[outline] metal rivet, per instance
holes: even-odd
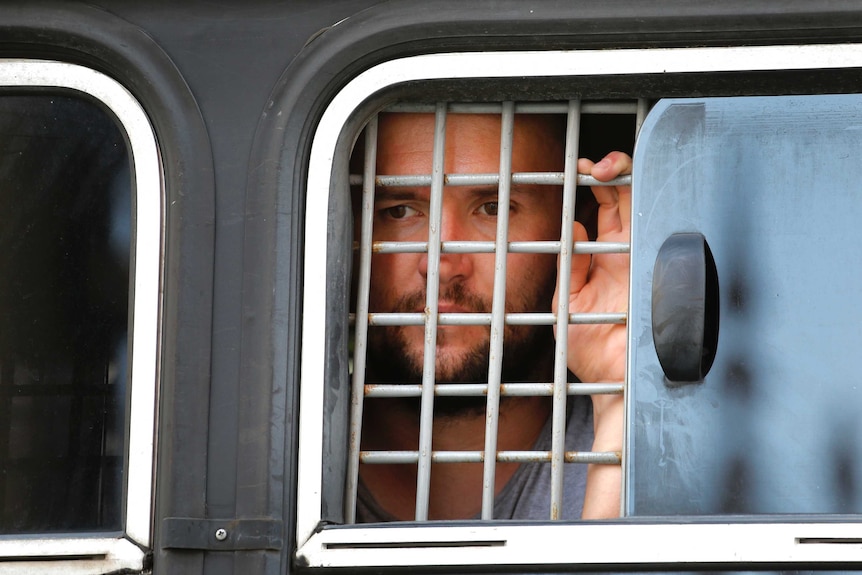
[[[227,538],[228,534],[228,533],[224,528],[220,528],[215,531],[215,538],[219,541],[223,541]]]

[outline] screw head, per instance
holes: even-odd
[[[224,528],[220,528],[215,531],[215,538],[219,541],[223,541],[227,538],[228,534],[228,533]]]

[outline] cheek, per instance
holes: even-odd
[[[524,283],[535,283],[551,274],[556,275],[556,270],[557,254],[509,254],[507,262],[508,279],[514,282],[522,281]]]
[[[550,254],[546,255],[530,254],[511,254],[507,263],[507,298],[512,306],[536,308],[532,310],[542,312],[551,310],[551,300],[556,281],[557,271],[556,256]]]
[[[410,273],[415,273],[417,269],[419,260],[422,254],[374,254],[371,260],[371,276],[372,285],[376,284],[392,284],[395,277],[404,277]]]
[[[397,298],[409,292],[414,291],[421,282],[421,277],[418,271],[419,260],[423,254],[378,254],[372,256],[370,290],[370,301],[377,304],[377,308],[372,311],[386,311],[383,306],[391,305]]]

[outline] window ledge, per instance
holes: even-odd
[[[0,555],[4,558],[0,565],[0,575],[11,574],[21,575],[29,573],[45,574],[58,573],[65,575],[97,575],[125,570],[140,571],[144,568],[146,554],[141,548],[125,538],[90,538],[80,537],[56,538],[35,537],[28,539],[0,540]]]

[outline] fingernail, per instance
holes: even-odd
[[[611,163],[609,159],[605,158],[606,159],[603,159],[595,165],[595,167],[604,168],[608,167],[612,164]]]

